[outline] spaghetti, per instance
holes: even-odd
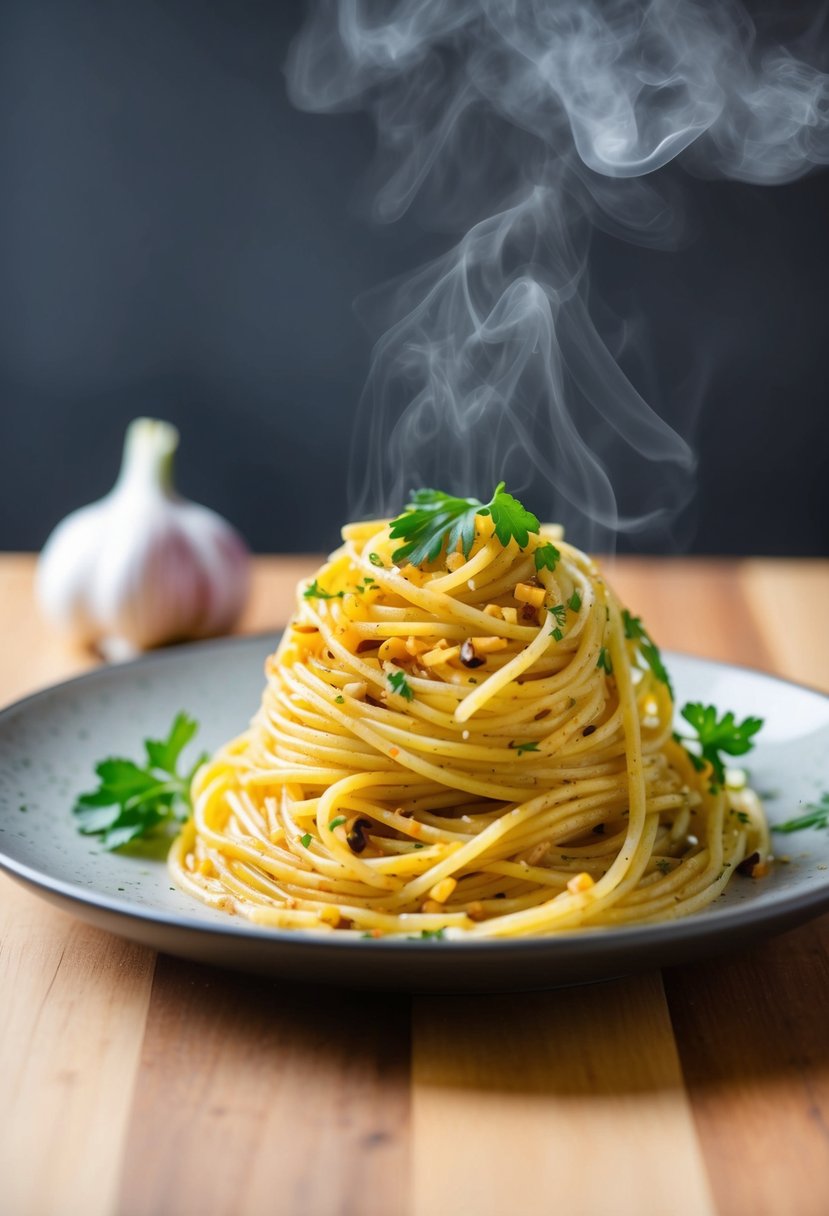
[[[673,738],[671,687],[594,562],[547,527],[523,546],[498,539],[493,519],[482,512],[474,518],[474,537],[417,566],[395,564],[396,543],[386,521],[347,525],[342,546],[299,591],[297,610],[266,670],[267,688],[249,730],[223,748],[195,775],[192,817],[171,849],[170,866],[177,885],[204,902],[267,926],[370,935],[509,937],[660,920],[693,914],[718,897],[739,865],[760,871],[768,854],[768,835],[761,806],[751,791],[711,785],[710,771]]]

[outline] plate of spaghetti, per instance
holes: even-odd
[[[789,927],[829,906],[829,831],[804,831],[794,841],[774,834],[829,787],[829,697],[760,673],[660,651],[641,619],[620,603],[596,563],[498,487],[488,503],[420,490],[397,519],[347,525],[341,547],[297,591],[297,609],[282,636],[234,639],[177,648],[84,676],[20,702],[0,714],[0,862],[12,875],[86,919],[168,953],[315,982],[382,987],[468,990],[546,987],[690,959]],[[101,755],[135,754],[136,744],[183,707],[198,718],[208,754],[196,767],[181,823],[175,820],[173,783],[144,774],[139,797],[124,786],[127,761],[100,761]],[[97,764],[101,786],[79,798]],[[149,745],[150,760],[163,758],[170,742]],[[178,751],[191,736],[179,723]]]

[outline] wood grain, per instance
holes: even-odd
[[[611,1212],[616,1216],[706,1216],[714,1210],[684,1088],[669,1017],[658,975],[652,974],[600,985],[525,996],[421,998],[415,1004],[413,1053],[414,1216],[468,1212],[483,1216],[560,1209],[574,1216]]]
[[[827,998],[829,994],[829,918],[825,918],[759,946],[744,956],[669,971],[665,978],[671,1016],[701,1144],[709,1167],[719,1212],[724,1216],[774,1216],[790,1212],[805,1216],[825,1216],[829,1202],[829,1033],[827,1029]]]
[[[164,1212],[193,1212],[205,1216],[259,1216],[313,1216],[330,1212],[391,1216],[407,1212],[409,1188],[409,1000],[385,994],[379,1018],[376,998],[340,991],[291,987],[287,991],[274,981],[234,975],[160,956],[141,1061],[118,1211],[128,1216],[152,1216]],[[165,1110],[163,1137],[158,1137],[157,1112]]]
[[[0,1211],[6,1216],[51,1216],[56,1213],[104,1216],[114,1211],[128,1115],[135,1081],[154,964],[154,953],[96,930],[46,906],[5,880],[0,901],[0,1045],[0,1092],[3,1096],[4,1130],[0,1138]]]
[[[0,1081],[6,1117],[0,1125],[0,1212],[5,1216],[214,1215],[496,1216],[557,1210],[593,1216],[777,1215],[823,1216],[829,1191],[829,962],[829,917],[724,960],[582,988],[520,996],[403,998],[295,988],[160,957],[84,926],[0,878]],[[824,617],[829,598],[829,562],[618,559],[610,574],[622,597],[666,647],[757,666],[829,689],[829,656]],[[33,609],[31,557],[0,556],[0,703],[96,663],[94,654],[73,649],[47,631]],[[296,578],[315,569],[316,557],[258,559],[243,632],[279,628],[292,610]]]

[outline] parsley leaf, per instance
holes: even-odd
[[[688,702],[681,710],[682,717],[689,723],[696,733],[696,740],[691,740],[699,749],[699,753],[688,752],[699,772],[706,762],[710,765],[714,779],[712,789],[725,783],[725,768],[722,756],[740,756],[750,751],[754,745],[753,736],[763,727],[763,719],[749,716],[739,724],[731,710],[718,719],[716,706],[705,706],[700,702]]]
[[[310,833],[306,833],[300,838],[300,843],[307,849],[310,845],[312,840],[312,836]]]
[[[509,747],[515,750],[518,754],[522,754],[526,752],[537,752],[539,749],[539,743],[536,741],[529,741],[520,743],[510,742]]]
[[[370,552],[368,556],[371,564],[378,568],[385,568],[382,558],[375,552]]]
[[[582,601],[581,596],[576,588],[573,593],[568,602],[568,606],[573,612],[577,612],[581,609]]]
[[[829,827],[829,793],[823,793],[819,804],[811,803],[806,803],[809,813],[799,817],[791,819],[782,824],[772,826],[773,831],[781,833],[789,833],[808,828],[819,829]]]
[[[607,675],[611,675],[613,671],[612,660],[609,651],[606,647],[601,647],[598,659],[595,667],[603,669]]]
[[[343,589],[336,593],[330,593],[321,587],[315,578],[312,583],[303,591],[303,597],[307,599],[317,598],[315,599],[329,600],[337,598],[342,598],[345,594]]]
[[[505,490],[505,482],[500,482],[489,502],[485,504],[474,498],[459,498],[429,488],[414,491],[404,513],[391,522],[390,534],[393,539],[402,539],[406,542],[392,554],[393,562],[406,561],[415,566],[437,559],[444,547],[451,552],[459,543],[465,556],[469,556],[475,537],[475,516],[492,516],[496,536],[505,548],[513,538],[522,549],[528,544],[530,532],[537,533],[540,528],[539,520]]]
[[[387,674],[387,680],[393,692],[401,696],[407,701],[412,701],[414,697],[414,693],[406,678],[405,674],[401,671],[394,671]]]
[[[549,609],[550,615],[554,618],[555,624],[551,631],[551,635],[557,643],[563,639],[563,634],[562,627],[566,621],[567,607],[563,604],[558,604]]]
[[[561,557],[560,552],[554,544],[547,543],[535,549],[534,556],[535,567],[538,572],[543,568],[554,571]]]
[[[99,784],[96,789],[79,796],[73,809],[79,831],[91,835],[100,835],[105,849],[114,850],[150,833],[157,827],[173,825],[186,819],[191,810],[189,787],[195,771],[207,758],[206,754],[199,756],[194,765],[183,773],[178,772],[181,753],[199,728],[197,722],[182,712],[177,714],[166,739],[145,739],[146,763],[144,767],[126,758],[108,758],[95,766]]]
[[[641,657],[656,679],[665,684],[668,689],[672,700],[674,700],[674,692],[669,673],[665,667],[659,649],[653,641],[644,626],[640,618],[632,615],[627,609],[623,609],[622,614],[623,625],[626,638],[639,642],[638,650]]]
[[[337,827],[345,823],[346,823],[347,819],[345,815],[340,815],[331,820],[329,824],[329,830],[332,831]]]
[[[410,940],[443,940],[445,931],[443,927],[435,930],[429,930],[425,929],[421,930],[419,938],[413,938]]]

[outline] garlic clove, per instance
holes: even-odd
[[[249,552],[237,531],[214,511],[179,498],[172,487],[172,462],[179,434],[169,423],[139,418],[128,430],[121,473],[111,493],[94,505],[73,513],[52,534],[41,555],[37,587],[40,604],[48,618],[86,641],[116,641],[140,648],[220,633],[231,628],[245,604],[249,587]]]

